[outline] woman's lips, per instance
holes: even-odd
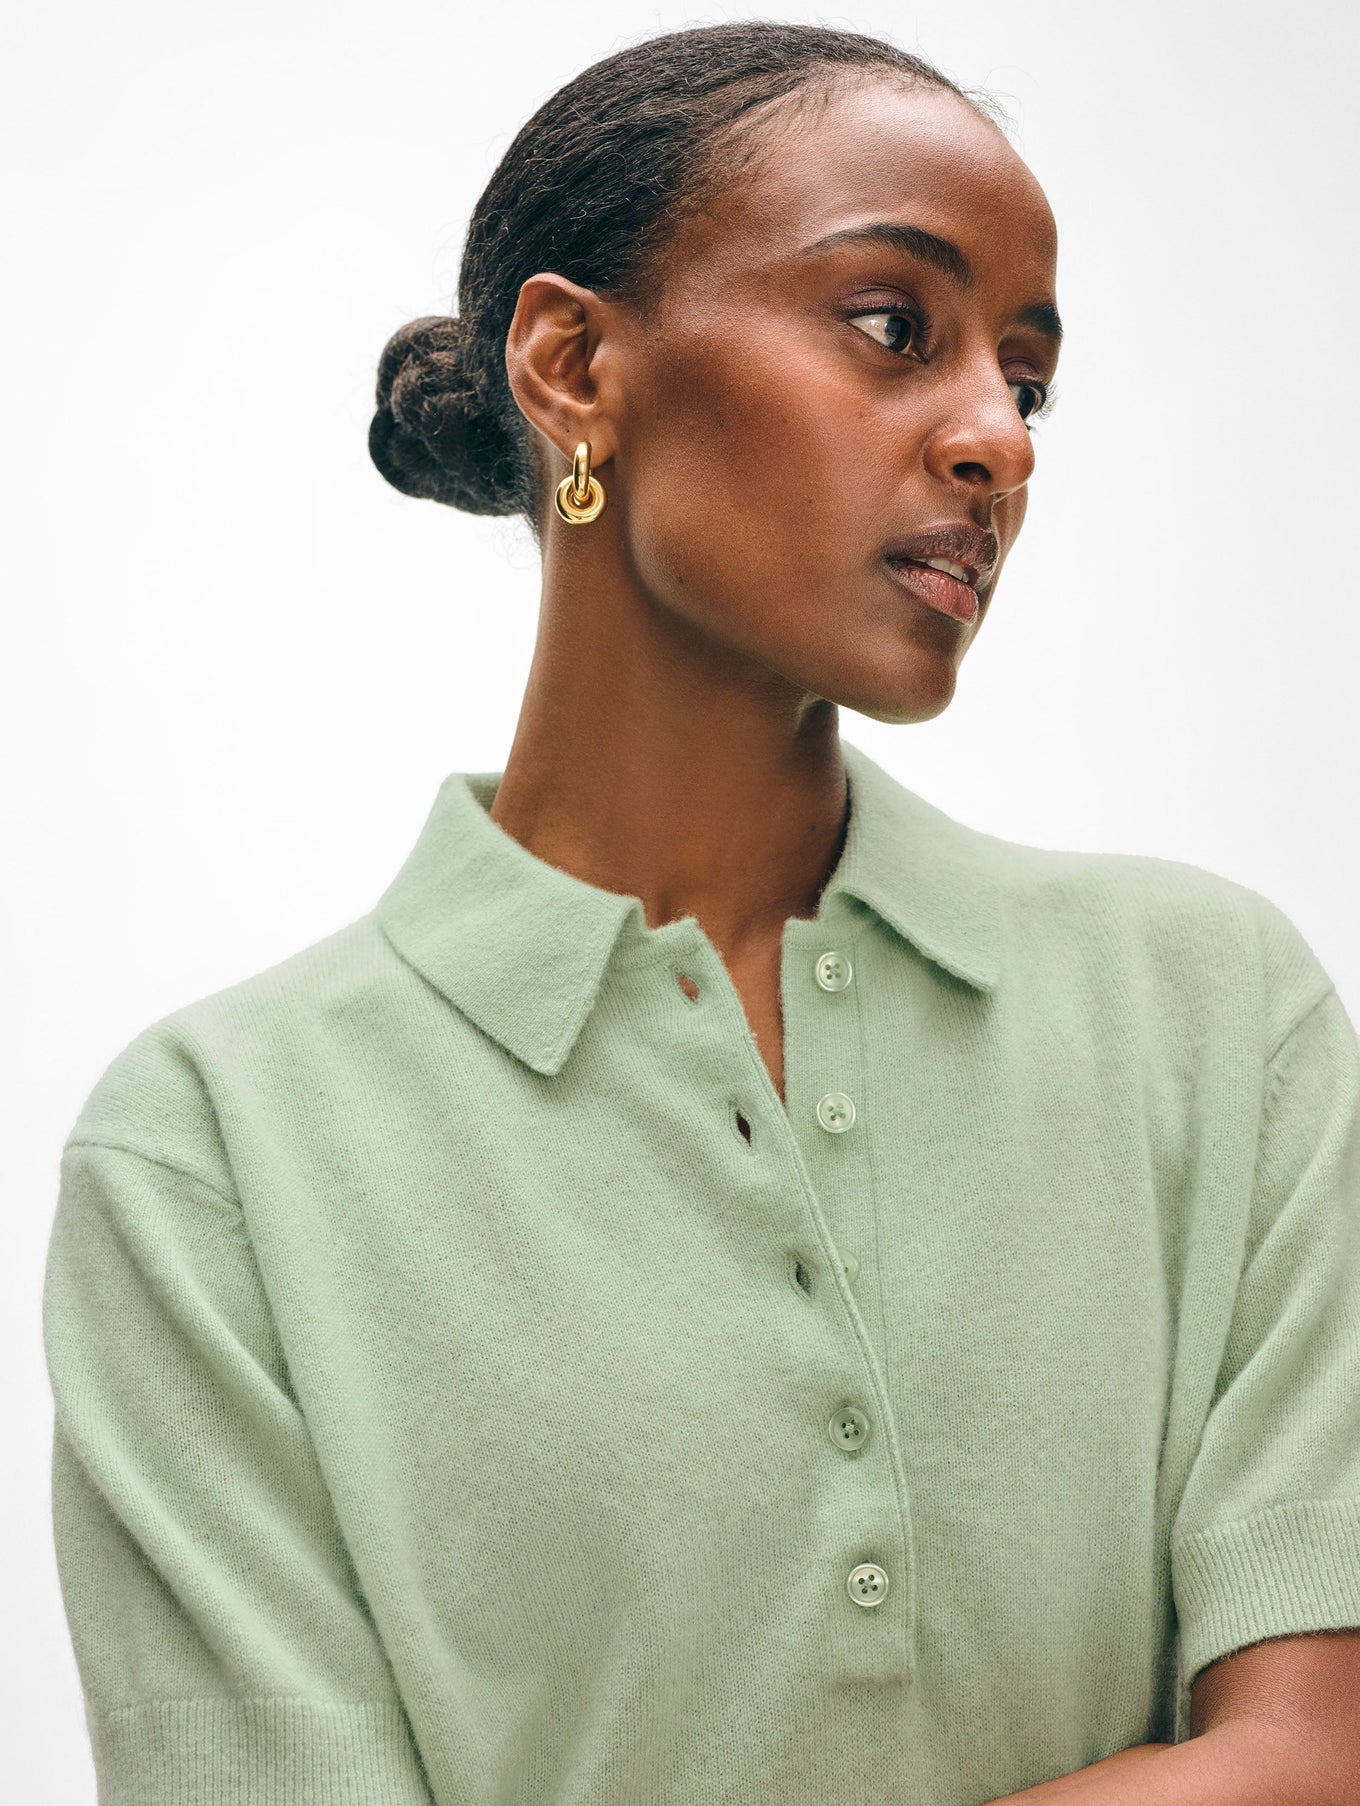
[[[931,607],[966,623],[971,623],[978,615],[980,604],[977,591],[970,585],[942,570],[916,562],[888,558],[883,562],[895,581],[910,594]]]

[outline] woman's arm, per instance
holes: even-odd
[[[1325,1769],[1310,1756],[1307,1738],[1266,1721],[1238,1719],[1176,1745],[1154,1743],[1132,1746],[1079,1771],[1002,1798],[991,1806],[1354,1806],[1356,1794],[1343,1782],[1339,1763]]]
[[[429,1794],[387,1658],[354,1576],[306,1424],[292,1388],[239,1205],[218,1183],[123,1145],[71,1138],[65,1148],[45,1285],[44,1329],[55,1407],[51,1495],[58,1567],[84,1692],[99,1798],[159,1806],[429,1806]]]
[[[1360,1520],[1360,1071],[1355,1028],[1331,986],[1300,1011],[1267,1061],[1254,1192],[1243,1267],[1216,1395],[1172,1528],[1170,1554],[1183,1662],[1194,1677],[1189,1738],[1177,1745],[1144,1744],[1003,1799],[1010,1806],[1360,1806],[1360,1628]],[[1285,970],[1310,970],[1311,955],[1291,929]]]
[[[1360,1799],[1360,1629],[1271,1638],[1202,1669],[1192,1689],[1191,1737],[1178,1745],[1154,1743],[1133,1746],[1080,1770],[992,1802],[992,1806],[1148,1806],[1355,1806]]]

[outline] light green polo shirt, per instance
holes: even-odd
[[[1329,976],[1279,908],[1228,878],[1156,857],[1034,849],[956,823],[847,743],[851,814],[844,850],[813,918],[790,918],[781,945],[787,1103],[781,1105],[721,960],[693,916],[648,929],[639,900],[594,887],[533,856],[487,815],[498,774],[449,774],[410,855],[370,913],[289,959],[144,1028],[99,1077],[66,1142],[43,1301],[55,1409],[55,1544],[104,1806],[973,1806],[1143,1743],[1186,1736],[1189,1679],[1210,1660],[1268,1636],[1360,1624],[1360,1048]]]

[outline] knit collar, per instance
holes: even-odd
[[[413,849],[375,906],[377,921],[398,952],[462,1012],[540,1074],[560,1071],[592,1007],[611,957],[625,960],[691,945],[700,931],[693,916],[649,930],[640,899],[595,886],[540,859],[500,827],[488,814],[501,772],[447,774]],[[840,858],[819,899],[817,920],[842,925],[850,897],[867,906],[931,961],[984,993],[998,983],[1000,934],[998,881],[989,852],[993,838],[960,824],[905,787],[857,746],[840,741],[850,799],[850,819]]]

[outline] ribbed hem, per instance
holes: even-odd
[[[203,1698],[148,1702],[89,1716],[100,1806],[358,1806],[432,1806],[403,1713],[397,1704],[322,1703],[282,1698]]]
[[[1181,1639],[1181,1673],[1186,1687],[1200,1668],[1230,1652],[1271,1636],[1360,1626],[1360,1500],[1305,1500],[1282,1504],[1247,1519],[1193,1533],[1172,1545],[1173,1586]]]

